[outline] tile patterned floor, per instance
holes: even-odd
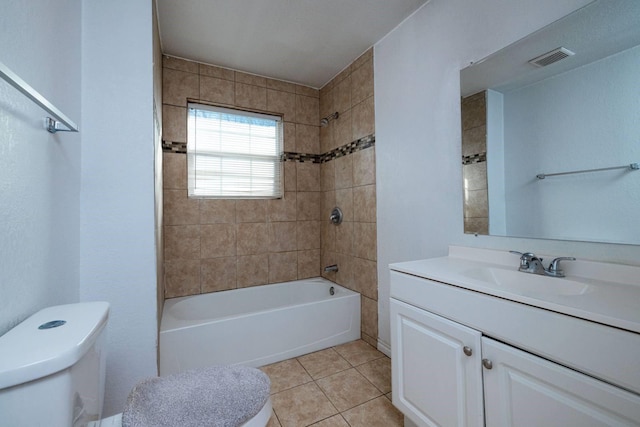
[[[274,412],[267,427],[388,427],[403,426],[403,415],[391,405],[391,366],[389,358],[362,340],[349,343],[266,366],[261,369],[271,378],[271,395]]]

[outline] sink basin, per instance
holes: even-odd
[[[589,292],[590,288],[589,284],[565,278],[559,278],[521,272],[516,270],[512,270],[490,267],[481,267],[467,270],[463,274],[471,279],[485,282],[491,286],[495,287],[508,291],[519,293],[553,295],[581,295]]]

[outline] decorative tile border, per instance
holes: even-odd
[[[487,155],[486,151],[481,153],[467,156],[462,156],[462,163],[463,165],[467,165],[477,163],[486,162],[487,160]]]
[[[370,135],[356,140],[323,154],[310,154],[291,152],[284,152],[282,156],[282,162],[290,161],[304,163],[325,163],[370,147],[375,146],[375,134]],[[182,153],[186,153],[186,143],[166,141],[163,140],[162,145],[163,152]],[[486,152],[485,155],[485,161],[486,159]]]
[[[167,152],[180,153],[186,154],[187,153],[186,146],[187,144],[183,142],[174,142],[162,140],[162,148],[163,152]]]

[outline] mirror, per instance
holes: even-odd
[[[462,140],[465,232],[501,236],[635,244],[640,244],[640,61],[640,2],[636,0],[602,0],[596,1],[461,71]],[[550,52],[550,57],[540,56]]]

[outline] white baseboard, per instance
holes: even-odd
[[[377,349],[389,357],[391,357],[391,349],[389,345],[379,340],[377,342]]]

